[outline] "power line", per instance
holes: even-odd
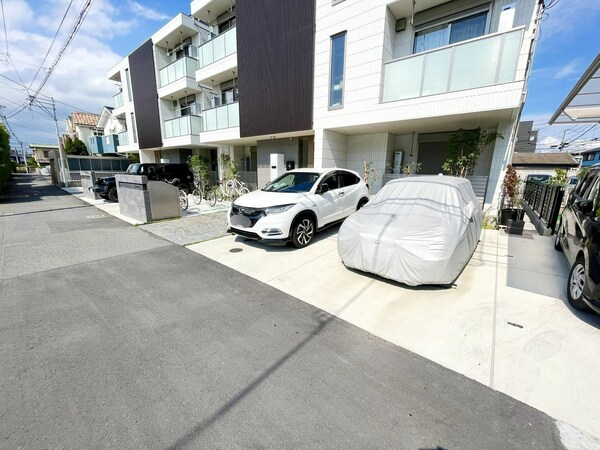
[[[36,73],[33,78],[29,86],[30,89],[47,59],[52,48],[61,29],[65,19],[69,11],[71,6],[72,6],[73,0],[71,0],[62,18],[57,30],[55,34],[48,50],[43,60],[39,66]]]
[[[31,104],[35,101],[37,96],[43,88],[53,72],[54,69],[61,59],[68,47],[79,30],[94,0],[86,0],[82,7],[80,12],[75,21],[71,30],[58,54],[49,69],[44,79],[34,95],[30,95],[29,102]]]

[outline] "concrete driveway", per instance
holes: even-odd
[[[600,407],[595,390],[600,372],[600,316],[577,312],[568,306],[565,293],[568,268],[561,254],[553,250],[553,239],[526,231],[524,237],[508,236],[502,231],[484,230],[481,241],[469,264],[452,289],[412,288],[370,275],[347,269],[339,259],[336,246],[337,227],[321,233],[312,245],[302,250],[285,247],[270,247],[238,237],[230,236],[193,245],[188,248],[324,310],[373,334],[425,357],[539,409],[556,418],[572,424],[596,436],[600,436]]]

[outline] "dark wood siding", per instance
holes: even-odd
[[[160,118],[156,83],[152,41],[148,40],[131,54],[129,56],[129,65],[135,114],[135,119],[138,137],[139,149],[162,147],[162,142]]]
[[[315,0],[238,0],[236,4],[237,24],[237,43],[240,103],[240,135],[244,137],[312,129],[314,56]]]

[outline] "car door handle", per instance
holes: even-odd
[[[344,191],[342,191],[338,194],[341,196],[345,195],[344,194]]]

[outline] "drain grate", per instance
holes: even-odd
[[[229,250],[229,252],[234,253],[238,253],[243,251],[243,249],[241,248],[233,248]]]
[[[98,215],[93,215],[85,216],[89,219],[95,219],[107,217],[107,214],[96,214]]]

